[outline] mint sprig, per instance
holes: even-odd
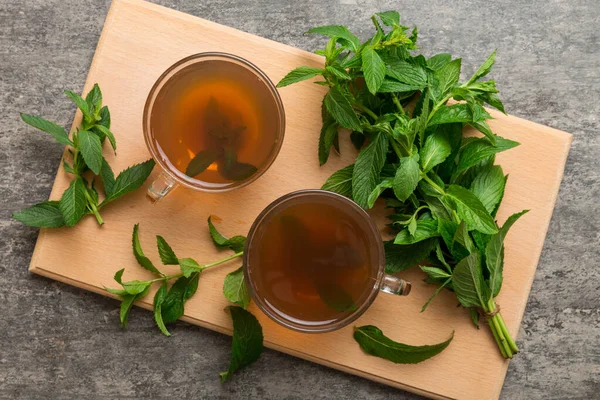
[[[476,324],[480,314],[486,317],[502,355],[510,359],[518,350],[494,301],[501,288],[504,250],[503,242],[507,229],[521,213],[499,228],[494,218],[503,197],[507,179],[499,166],[494,166],[495,154],[514,148],[518,143],[495,135],[487,122],[491,117],[484,104],[505,112],[494,80],[485,80],[495,63],[496,51],[492,53],[466,82],[460,82],[462,60],[445,53],[427,57],[416,53],[418,32],[401,25],[399,12],[389,11],[373,15],[374,34],[362,43],[344,26],[330,26],[315,28],[308,31],[329,37],[325,48],[316,52],[326,57],[324,68],[300,67],[292,71],[279,82],[278,87],[317,77],[316,84],[330,88],[324,98],[318,155],[319,163],[324,165],[344,128],[351,130],[350,139],[359,152],[355,163],[335,172],[321,187],[351,198],[364,208],[372,208],[379,197],[385,200],[390,211],[390,228],[396,237],[385,244],[387,273],[396,273],[428,260],[428,265],[421,268],[428,276],[427,281],[440,287],[422,308],[425,309],[442,288],[453,290]],[[467,125],[479,131],[483,137],[463,137],[462,132]],[[375,354],[385,358],[387,350],[380,348]]]
[[[66,173],[73,175],[73,179],[58,202],[44,202],[14,213],[13,218],[27,225],[42,228],[56,228],[66,226],[72,227],[87,214],[93,214],[100,225],[104,223],[99,211],[103,206],[116,199],[139,188],[150,174],[155,164],[152,159],[128,168],[115,177],[113,172],[103,155],[103,144],[107,138],[114,152],[117,148],[115,136],[110,130],[110,110],[102,104],[102,92],[96,83],[85,99],[71,91],[64,91],[76,104],[83,114],[81,125],[73,132],[71,139],[61,126],[37,116],[22,113],[21,117],[25,123],[52,135],[58,143],[68,146],[68,155],[63,160],[63,167]],[[103,182],[105,198],[100,203],[95,184],[98,177]]]

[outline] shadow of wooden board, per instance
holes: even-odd
[[[221,218],[217,226],[225,235],[246,234],[253,220],[266,205],[283,194],[304,188],[319,188],[330,174],[352,162],[356,154],[345,134],[341,141],[341,156],[333,156],[325,166],[319,167],[317,159],[317,142],[321,124],[320,109],[324,88],[306,82],[281,90],[287,118],[286,136],[279,156],[270,169],[252,185],[232,192],[212,195],[180,188],[155,206],[145,200],[145,187],[102,209],[105,225],[101,227],[89,215],[74,229],[41,230],[30,266],[32,272],[107,296],[104,286],[114,287],[113,275],[118,269],[126,268],[125,279],[148,279],[150,274],[137,265],[131,250],[132,226],[139,221],[142,244],[151,258],[158,263],[154,235],[159,234],[165,237],[178,255],[208,262],[220,256],[208,237],[206,221],[210,214]],[[352,326],[327,334],[309,335],[289,331],[275,324],[253,306],[249,307],[263,325],[266,346],[308,360],[432,398],[495,399],[499,397],[508,364],[500,355],[488,329],[475,330],[465,310],[456,307],[457,302],[452,293],[442,293],[423,314],[419,309],[436,288],[422,282],[423,274],[415,269],[402,274],[413,283],[412,294],[406,298],[381,293],[370,308],[355,325],[375,324],[394,340],[417,345],[443,342],[454,329],[456,338],[441,355],[416,365],[399,365],[364,354],[352,338]],[[97,82],[103,90],[105,104],[109,105],[118,144],[118,158],[106,151],[106,156],[116,172],[149,157],[142,135],[142,111],[149,90],[161,73],[181,58],[200,52],[218,51],[236,54],[254,63],[276,83],[290,70],[301,65],[322,66],[322,58],[316,55],[179,12],[137,0],[115,0],[110,8],[85,87],[85,93]],[[570,134],[492,111],[495,118],[490,124],[497,134],[520,142],[521,146],[499,155],[496,160],[510,176],[498,218],[501,223],[512,213],[525,209],[532,209],[513,228],[507,237],[504,286],[498,300],[511,335],[517,335],[555,202],[571,140]],[[186,305],[185,321],[231,335],[232,329],[230,318],[223,310],[228,303],[222,294],[223,277],[239,265],[239,261],[206,272],[202,275],[197,293]],[[60,166],[50,198],[57,200],[70,181]],[[152,293],[137,304],[151,309]],[[374,216],[383,222],[381,206]],[[176,273],[177,267],[165,267],[165,272]],[[78,112],[73,126],[82,118]]]

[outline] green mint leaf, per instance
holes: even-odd
[[[337,193],[347,197],[352,197],[352,179],[354,168],[354,164],[351,164],[337,171],[330,176],[323,185],[321,189]]]
[[[329,114],[343,127],[355,131],[363,132],[359,120],[349,100],[340,90],[336,85],[329,90],[324,99],[324,103]]]
[[[500,152],[511,149],[519,145],[519,143],[514,141],[508,140],[498,136],[496,138],[496,147],[486,138],[480,138],[469,141],[462,149],[459,156],[459,160],[456,171],[457,173],[466,170],[466,169],[475,165],[481,161]]]
[[[178,265],[179,263],[178,259],[171,247],[162,236],[157,235],[157,244],[159,255],[163,264],[166,265]]]
[[[71,91],[66,90],[64,92],[77,106],[82,112],[84,116],[84,118],[88,120],[92,120],[93,118],[92,111],[88,106],[87,102],[80,96]]]
[[[165,325],[162,315],[162,305],[168,293],[167,284],[164,280],[156,293],[154,299],[153,308],[154,306],[154,318],[157,325],[163,334],[167,336],[171,336]]]
[[[139,299],[146,296],[149,291],[151,285],[147,285],[145,289],[141,292],[137,294],[126,294],[121,296],[122,300],[120,308],[120,319],[122,328],[127,326],[128,314],[132,307],[134,302]]]
[[[98,84],[96,83],[86,96],[85,100],[90,111],[95,114],[99,114],[100,110],[102,106],[102,94]]]
[[[133,230],[132,239],[132,243],[133,253],[136,259],[140,266],[149,271],[158,275],[162,275],[162,274],[145,255],[142,249],[141,244],[139,238],[139,224],[135,224]]]
[[[471,78],[468,82],[467,85],[468,85],[476,81],[490,72],[495,62],[496,54],[496,50],[494,50],[494,51],[485,61]]]
[[[447,207],[443,203],[439,198],[425,195],[424,198],[431,212],[432,216],[436,219],[445,219],[447,220],[451,219],[451,214]]]
[[[430,58],[427,61],[427,67],[433,71],[437,71],[444,67],[446,65],[451,62],[451,58],[452,58],[451,54],[447,53],[442,53],[435,55]]]
[[[326,70],[338,78],[344,80],[351,80],[352,78],[348,72],[345,69],[338,65],[328,65],[330,66],[326,66]]]
[[[75,170],[73,168],[67,161],[63,159],[63,169],[68,173],[75,174]]]
[[[496,140],[497,136],[494,134],[486,121],[480,121],[476,122],[469,122],[469,126],[470,125],[485,135],[490,141],[493,145],[497,145]]]
[[[233,335],[231,361],[228,370],[220,373],[221,381],[223,383],[229,379],[238,370],[253,363],[259,358],[263,348],[263,338],[262,327],[256,318],[249,312],[240,307],[229,306],[225,309],[230,312],[233,322]]]
[[[417,220],[414,215],[413,216],[410,220],[409,224],[407,225],[407,229],[411,237],[412,236],[414,239],[417,229]]]
[[[102,162],[102,166],[100,172],[100,176],[102,180],[105,194],[108,198],[112,194],[115,182],[114,174],[110,166],[104,158],[103,158]]]
[[[428,120],[430,113],[431,91],[430,89],[425,90],[425,95],[420,98],[415,109],[413,113],[416,112],[419,101],[421,105],[420,112],[417,119],[415,126],[415,130],[419,138],[419,144],[423,146],[424,140],[424,135],[428,124]]]
[[[499,97],[496,93],[487,93],[482,96],[484,101],[492,107],[493,107],[505,114],[506,114],[503,104]]]
[[[197,290],[200,272],[194,272],[191,276],[178,278],[176,282],[170,288],[162,304],[161,310],[162,318],[165,324],[174,322],[184,315],[184,304]]]
[[[212,221],[212,217],[209,215],[208,222],[209,232],[212,240],[216,247],[220,249],[227,248],[232,250],[237,253],[244,250],[246,238],[240,235],[235,236],[229,239],[224,236],[217,230]]]
[[[489,213],[492,214],[502,199],[504,192],[506,180],[501,167],[496,165],[484,170],[476,176],[471,184],[470,189],[481,202]]]
[[[46,201],[14,213],[12,215],[14,219],[29,226],[41,228],[56,228],[64,226],[65,222],[59,208],[59,202],[55,201]]]
[[[186,278],[190,277],[193,274],[197,272],[201,272],[203,268],[201,265],[194,260],[190,258],[183,258],[178,260],[178,263],[183,274]]]
[[[150,282],[146,281],[132,280],[134,281],[123,282],[122,284],[124,289],[127,294],[133,295],[137,295],[141,293],[147,292],[147,290],[151,284]]]
[[[449,181],[456,168],[456,159],[461,147],[463,139],[463,133],[462,135],[463,123],[457,123],[455,124],[449,124],[439,125],[436,130],[444,132],[451,146],[452,151],[449,157],[437,168],[437,172],[442,179],[447,182]]]
[[[387,11],[378,13],[374,14],[377,15],[381,20],[384,25],[392,27],[395,26],[399,26],[400,24],[400,14],[396,11]]]
[[[423,88],[427,85],[427,73],[421,66],[406,62],[407,61],[396,61],[387,67],[386,74],[400,82],[404,83],[410,86],[418,88],[419,90]]]
[[[388,139],[384,133],[378,132],[372,136],[371,141],[359,154],[354,167],[352,179],[352,196],[355,202],[364,208],[368,206],[368,197],[378,184],[381,171],[384,165],[388,148]]]
[[[335,121],[327,126],[323,125],[320,136],[319,141],[318,151],[319,161],[320,165],[324,165],[327,161],[329,157],[330,151],[334,141],[338,134],[338,125]]]
[[[245,309],[247,309],[251,299],[249,291],[244,278],[243,267],[241,267],[236,270],[228,274],[225,278],[223,288],[223,294],[229,301]]]
[[[440,93],[441,98],[446,95],[458,81],[460,77],[461,63],[461,59],[455,59],[444,66],[435,72],[435,76],[438,80],[438,86]]]
[[[451,278],[448,278],[437,289],[421,308],[421,312],[424,312],[433,299],[447,286],[452,282]]]
[[[187,176],[194,177],[207,169],[210,165],[216,161],[219,155],[216,151],[210,150],[204,150],[197,153],[188,165],[185,172]]]
[[[360,42],[358,38],[354,35],[344,26],[323,26],[310,29],[307,33],[314,34],[321,34],[327,36],[331,38],[336,38],[338,42],[350,50],[354,52],[358,51],[360,47]]]
[[[446,271],[440,268],[435,267],[423,266],[419,266],[422,271],[428,274],[428,276],[434,279],[446,279],[451,278],[451,275]]]
[[[59,209],[64,219],[65,224],[70,227],[74,226],[86,213],[86,207],[87,203],[86,194],[87,189],[81,178],[77,178],[71,182],[70,186],[66,189],[61,198],[59,205]]]
[[[438,354],[448,346],[454,337],[454,333],[444,342],[432,345],[418,346],[408,345],[396,342],[385,336],[379,328],[371,325],[354,327],[354,338],[363,350],[368,354],[400,364],[415,364],[428,359]]]
[[[97,125],[94,125],[93,130],[96,130],[102,133],[102,135],[106,136],[108,138],[112,148],[116,155],[116,140],[113,133],[107,128],[104,126],[99,124],[95,124]]]
[[[367,206],[369,209],[373,207],[376,201],[384,190],[388,189],[393,187],[393,179],[389,178],[386,178],[375,187],[368,197]]]
[[[489,285],[492,298],[497,296],[501,289],[503,279],[502,275],[503,271],[504,255],[504,247],[503,242],[506,235],[511,226],[523,215],[529,211],[527,210],[514,214],[509,217],[498,233],[492,235],[485,249],[485,256],[486,264],[489,275]]]
[[[438,231],[447,247],[452,251],[454,243],[454,238],[459,225],[459,224],[451,220],[443,219],[438,219]]]
[[[457,123],[459,122],[464,123],[473,123],[474,119],[473,113],[467,104],[456,104],[448,106],[441,107],[433,116],[429,122],[428,126],[433,126],[442,124]],[[483,118],[491,118],[491,116],[484,110]]]
[[[437,131],[427,137],[423,146],[420,151],[420,162],[424,173],[429,172],[432,168],[445,161],[452,151],[451,145],[444,132],[436,130]]]
[[[453,244],[454,250],[456,250],[456,246],[459,245],[463,247],[466,251],[466,255],[472,253],[476,251],[475,247],[471,238],[465,221],[461,221],[454,235]]]
[[[362,58],[360,53],[358,53],[347,59],[341,62],[340,66],[345,69],[359,68],[362,64]]]
[[[317,284],[317,291],[320,297],[328,307],[338,312],[349,312],[357,310],[357,306],[354,300],[350,294],[344,290],[341,286],[333,284]]]
[[[103,157],[102,152],[102,146],[98,136],[88,131],[82,130],[77,133],[79,147],[84,160],[87,166],[97,175],[99,175],[101,170]]]
[[[416,221],[417,226],[414,235],[411,235],[408,229],[404,229],[398,233],[394,240],[394,244],[399,245],[406,245],[416,243],[434,237],[441,236],[438,232],[438,222],[433,219],[422,219]]]
[[[401,202],[405,202],[414,191],[421,178],[420,174],[419,159],[419,155],[415,152],[412,156],[400,158],[400,165],[395,174],[393,185],[394,194]]]
[[[427,257],[435,247],[438,240],[433,238],[434,239],[429,239],[409,245],[395,245],[392,240],[384,242],[384,246],[386,257],[386,273],[391,274],[406,270],[416,265]]]
[[[291,71],[285,77],[281,79],[277,85],[278,88],[284,87],[289,85],[295,83],[309,79],[319,75],[323,75],[323,69],[302,66]]]
[[[105,106],[100,109],[100,120],[96,123],[103,126],[109,129],[111,124],[110,112],[107,106]]]
[[[461,305],[467,308],[472,307],[482,308],[486,306],[490,295],[490,289],[484,281],[479,253],[473,253],[462,259],[456,266],[453,272],[452,280],[453,288]]]
[[[115,180],[110,196],[104,200],[105,203],[116,199],[138,188],[143,184],[150,174],[155,165],[154,159],[150,159],[142,163],[130,167],[120,173]]]
[[[366,46],[362,51],[362,66],[365,82],[369,90],[372,94],[376,93],[383,82],[386,72],[386,68],[385,64],[379,55],[372,46]]]
[[[379,93],[396,93],[400,92],[405,93],[410,92],[414,92],[421,89],[418,87],[399,82],[395,80],[391,79],[385,78],[380,86],[378,90]]]
[[[20,115],[23,121],[28,124],[38,129],[48,133],[52,135],[58,143],[70,146],[74,146],[73,142],[69,138],[67,133],[65,129],[56,124],[52,122],[37,116],[21,113]]]
[[[476,308],[469,308],[468,311],[469,311],[470,317],[476,328],[479,329],[479,314]]]
[[[451,204],[461,219],[465,221],[469,229],[474,229],[487,234],[495,234],[498,230],[494,220],[478,198],[468,190],[458,185],[449,185],[442,200]]]

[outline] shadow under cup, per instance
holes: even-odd
[[[143,129],[146,144],[152,156],[162,170],[162,174],[153,182],[148,191],[148,199],[156,202],[178,185],[205,192],[223,192],[246,186],[262,175],[274,161],[282,145],[285,127],[285,114],[281,99],[274,85],[262,71],[246,60],[230,54],[212,52],[192,55],[176,63],[163,73],[150,91],[144,108]]]
[[[350,199],[335,193],[321,190],[301,190],[283,196],[267,206],[254,222],[248,235],[244,252],[244,276],[253,300],[264,313],[277,323],[293,330],[308,333],[320,333],[336,330],[349,324],[362,315],[373,302],[380,290],[393,294],[406,295],[410,292],[410,283],[396,277],[385,274],[385,253],[379,231],[367,213]]]

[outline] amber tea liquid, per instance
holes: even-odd
[[[248,261],[248,272],[256,294],[267,307],[284,319],[298,324],[313,326],[326,325],[344,319],[361,305],[372,292],[376,284],[379,267],[378,245],[368,233],[371,228],[359,213],[350,207],[341,205],[324,196],[306,196],[278,205],[260,224],[253,235]]]
[[[150,118],[151,135],[160,157],[173,171],[178,171],[183,178],[201,181],[203,186],[215,188],[227,187],[238,181],[246,179],[265,166],[270,154],[277,142],[277,104],[261,78],[241,65],[221,60],[208,60],[187,67],[176,73],[161,89],[155,101]]]

